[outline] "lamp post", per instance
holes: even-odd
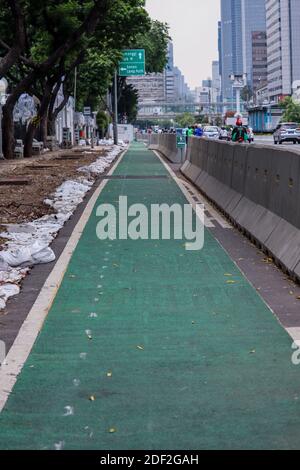
[[[7,79],[3,78],[0,81],[0,159],[4,159],[3,151],[2,138],[2,115],[3,115],[2,111],[2,107],[5,105],[7,97],[6,92],[8,85]]]
[[[231,74],[230,77],[232,84],[233,90],[237,91],[236,92],[236,110],[237,114],[241,114],[241,90],[246,86],[247,80],[247,75],[245,74]]]

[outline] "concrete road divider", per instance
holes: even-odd
[[[150,138],[149,147],[150,150],[156,150],[163,154],[165,157],[173,163],[183,163],[185,158],[185,149],[177,148],[176,135],[174,134],[151,134]]]
[[[187,160],[181,168],[182,173],[189,179],[235,223],[262,247],[285,269],[292,275],[300,279],[300,154],[293,150],[257,145],[237,144],[193,138],[187,153]]]

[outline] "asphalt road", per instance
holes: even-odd
[[[266,136],[267,135],[260,136],[262,135],[255,135],[255,139],[254,143],[259,144],[272,145],[275,147],[275,146],[272,135]],[[281,148],[285,148],[287,147],[300,152],[300,147],[299,145],[295,145],[291,142],[286,142],[279,146],[280,145],[276,146],[276,147]]]

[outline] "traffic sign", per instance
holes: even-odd
[[[186,140],[185,136],[178,134],[176,136],[176,140],[177,148],[185,148],[186,144]]]
[[[141,49],[132,50],[134,49],[123,50],[123,58],[119,65],[119,75],[124,77],[129,76],[141,76],[145,75],[145,50]]]
[[[90,116],[91,114],[91,107],[84,107],[84,116]]]

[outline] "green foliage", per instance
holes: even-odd
[[[121,120],[125,120],[125,116],[127,118],[127,122],[130,123],[134,122],[136,120],[138,109],[138,94],[132,85],[127,85],[125,80],[121,87],[120,94],[120,99],[118,105],[118,109]]]
[[[103,138],[111,121],[109,116],[105,111],[101,110],[99,111],[98,112],[96,118],[98,128],[99,128],[101,135]]]
[[[241,99],[246,102],[249,102],[250,100],[253,96],[253,92],[252,88],[248,85],[246,85],[241,91]]]
[[[280,107],[284,109],[284,113],[282,117],[282,122],[293,122],[300,123],[300,104],[296,103],[293,99],[292,97],[286,97],[284,101],[280,104]]]
[[[195,118],[193,114],[189,113],[184,113],[176,118],[176,121],[180,127],[185,128],[191,126],[195,124]]]
[[[167,56],[168,40],[170,39],[169,32],[169,28],[167,24],[154,20],[152,20],[150,30],[137,35],[135,41],[130,45],[135,48],[145,49],[146,57],[146,73],[158,73],[163,72],[165,66],[167,62]]]

